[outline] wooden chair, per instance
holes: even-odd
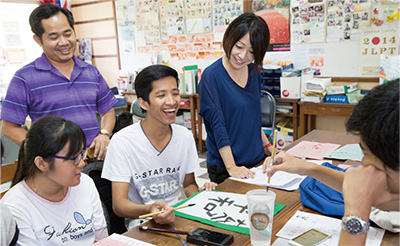
[[[1,166],[1,170],[0,174],[1,178],[1,185],[2,185],[13,180],[17,165],[17,161],[14,162],[14,163],[3,165]],[[5,192],[1,192],[0,197],[1,198],[7,191],[3,191]]]

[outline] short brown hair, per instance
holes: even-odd
[[[223,48],[227,57],[230,58],[232,48],[238,41],[248,33],[250,37],[250,42],[253,48],[254,60],[255,65],[262,66],[262,62],[265,54],[268,48],[270,41],[270,34],[268,26],[266,22],[261,17],[256,15],[253,13],[244,13],[235,19],[227,28],[224,35],[223,40]]]

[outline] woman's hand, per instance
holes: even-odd
[[[175,220],[175,216],[173,208],[171,207],[167,204],[164,202],[158,201],[152,204],[151,205],[151,212],[157,212],[165,210],[165,212],[159,214],[152,217],[156,223],[163,225],[164,224],[169,224],[174,222]]]
[[[243,166],[234,166],[226,170],[228,171],[228,172],[231,177],[242,178],[254,178],[255,173],[247,168]]]
[[[204,187],[199,188],[199,191],[203,190],[210,191],[215,190],[215,189],[218,185],[217,183],[213,182],[207,182],[202,186]]]

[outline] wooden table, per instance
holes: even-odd
[[[348,117],[351,113],[353,111],[354,105],[348,104],[326,103],[299,102],[300,115],[300,119],[299,126],[300,124],[299,137],[304,136],[309,131],[308,126],[308,116],[310,116],[310,131],[315,129],[316,123],[316,115],[335,116]]]
[[[3,165],[1,166],[1,170],[0,172],[1,176],[0,180],[2,185],[3,184],[6,183],[10,181],[14,178],[14,176],[16,169],[17,165],[17,161],[14,162],[14,163]],[[0,194],[0,198],[4,196],[4,194],[8,191],[5,191]]]
[[[274,216],[272,234],[272,243],[277,239],[276,234],[298,210],[319,214],[308,208],[302,206],[299,191],[290,192],[271,188],[276,194],[276,202],[287,206]],[[231,245],[251,245],[250,236],[234,232],[228,231],[190,220],[179,217],[176,217],[176,221],[170,225],[158,225],[152,220],[145,223],[146,226],[168,229],[174,227],[178,230],[192,231],[199,227],[201,227],[217,231],[228,233],[234,235],[234,243]],[[359,142],[359,137],[342,132],[337,132],[314,130],[285,148],[289,149],[303,140],[334,143],[342,145]],[[123,234],[126,236],[131,237],[157,245],[182,245],[176,235],[165,233],[143,232],[136,227]],[[228,192],[243,194],[250,190],[255,189],[266,188],[260,186],[248,184],[227,179],[217,187],[217,190]],[[386,231],[381,245],[398,245],[400,235]],[[334,165],[340,163],[339,161],[333,161]]]

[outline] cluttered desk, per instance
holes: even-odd
[[[322,215],[315,211],[302,205],[299,190],[289,191],[284,188],[278,189],[274,188],[272,180],[270,190],[276,193],[275,208],[275,214],[273,218],[271,238],[272,245],[288,245],[286,238],[293,236],[294,230],[301,230],[301,226],[312,226],[307,224],[300,218],[309,217],[309,222],[322,227],[330,232],[332,236],[331,240],[325,241],[330,245],[337,245],[337,241],[340,233],[340,219]],[[206,219],[202,218],[197,218],[189,213],[185,215],[184,209],[181,209],[177,214],[175,222],[169,225],[158,225],[152,220],[146,222],[142,225],[151,228],[192,232],[199,227],[232,235],[234,240],[231,245],[251,245],[248,229],[238,229],[231,226],[223,225],[225,223],[216,223],[216,220],[210,222],[210,218]],[[285,148],[285,150],[295,150],[295,146],[304,148],[305,143],[312,142],[327,144],[329,149],[332,145],[343,146],[350,144],[358,144],[359,138],[350,134],[341,132],[337,132],[314,130]],[[217,187],[217,191],[209,193],[209,197],[213,197],[217,194],[218,199],[210,198],[217,203],[223,201],[229,206],[229,199],[234,200],[233,204],[239,212],[241,198],[240,194],[245,194],[249,191],[255,189],[265,188],[264,184],[259,185],[255,184],[242,182],[232,179],[227,179]],[[144,231],[136,227],[123,234],[127,239],[129,238],[142,241],[146,246],[145,242],[155,245],[184,245],[186,237],[184,234],[180,238],[175,234],[156,231]],[[231,212],[226,209],[224,210],[228,215],[223,218],[215,213],[212,203],[207,202],[207,198],[196,199],[196,197],[207,196],[207,192],[201,192],[200,194],[181,202],[177,205],[196,202],[199,203],[206,202],[197,206],[197,212],[203,209],[215,218],[219,218],[218,222],[224,222],[228,221],[227,217],[230,217],[231,224],[240,224],[239,215]],[[397,245],[399,241],[399,235],[391,232],[376,228],[372,228],[368,234],[367,245]],[[356,161],[331,160],[328,160],[335,165],[348,163],[355,164],[360,163]]]

